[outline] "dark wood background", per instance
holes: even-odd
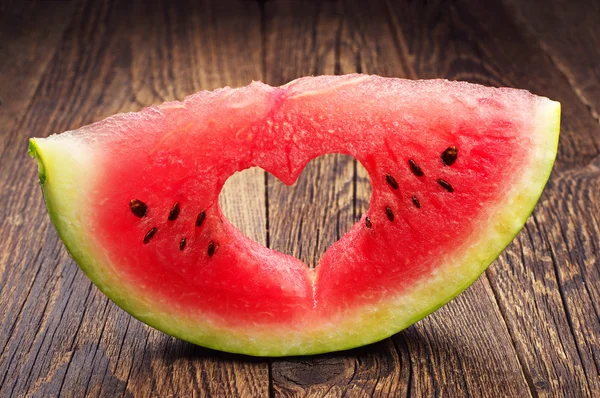
[[[0,6],[0,397],[92,396],[181,397],[200,396],[341,396],[356,397],[379,396],[515,396],[600,397],[600,155],[600,3],[596,1],[543,0],[445,1],[171,1],[81,1],[3,2]],[[562,136],[555,170],[540,202],[519,236],[479,280],[452,303],[408,329],[377,344],[345,352],[308,357],[271,359],[222,354],[171,338],[136,321],[101,294],[69,258],[47,217],[38,182],[35,162],[27,156],[27,138],[76,128],[117,112],[130,111],[205,89],[244,85],[255,79],[277,86],[302,75],[358,72],[413,78],[447,77],[498,86],[518,86],[563,102]],[[324,250],[344,233],[367,206],[370,188],[367,176],[352,158],[333,154],[311,162],[295,187],[289,188],[261,170],[251,170],[229,180],[220,201],[229,218],[251,237],[314,265]],[[302,219],[318,220],[318,231],[302,229]]]

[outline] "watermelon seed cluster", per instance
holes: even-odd
[[[453,165],[457,161],[458,151],[456,146],[450,146],[443,151],[440,157],[444,165],[449,166]],[[143,202],[137,199],[132,199],[129,204],[131,210],[134,215],[139,218],[145,217],[148,212],[148,206]],[[421,168],[413,159],[409,159],[408,162],[410,170],[415,176],[420,177],[424,176],[424,172]],[[181,210],[179,202],[175,202],[169,213],[168,218],[169,221],[175,221],[178,217]],[[394,190],[399,189],[399,185],[396,179],[390,174],[385,174],[386,183]],[[143,239],[143,244],[148,244],[158,231],[157,227],[152,227],[145,235]],[[454,192],[453,186],[447,181],[440,178],[436,182],[448,192]],[[195,222],[195,227],[201,227],[206,219],[206,213],[203,209],[198,215]],[[214,241],[210,241],[207,248],[207,253],[209,257],[213,256],[218,246]],[[388,206],[385,210],[386,216],[390,222],[394,222],[395,218],[392,208]],[[419,199],[414,195],[410,198],[416,208],[422,208]],[[179,243],[179,250],[183,251],[187,245],[187,240],[184,236]],[[365,217],[365,224],[366,228],[371,229],[373,225],[369,216]]]
[[[449,166],[453,165],[457,161],[458,151],[456,146],[450,146],[441,153],[440,157],[444,165]],[[413,159],[409,159],[408,164],[411,171],[416,177],[423,177],[424,173],[422,169]],[[399,185],[396,179],[391,175],[386,173],[385,178],[387,183],[391,189],[395,190],[399,189]],[[448,181],[441,179],[437,179],[437,183],[448,192],[454,192],[453,186]],[[389,221],[393,222],[395,218],[392,210],[389,206],[384,210]],[[411,198],[412,202],[417,209],[421,208],[421,204],[418,198],[414,194]],[[369,217],[365,217],[365,225],[368,229],[372,228],[372,223]]]
[[[131,211],[136,217],[141,218],[145,217],[148,212],[148,207],[145,203],[138,199],[134,199],[130,201],[129,206]],[[175,221],[179,216],[181,209],[179,202],[175,202],[169,213],[168,218],[169,221]],[[152,227],[145,235],[143,239],[143,244],[148,244],[158,231],[158,227]],[[195,227],[201,227],[206,219],[206,213],[203,209],[198,215],[195,222]],[[213,240],[208,243],[207,253],[209,257],[213,256],[218,246]],[[182,251],[186,248],[187,240],[184,236],[179,243],[179,250]]]

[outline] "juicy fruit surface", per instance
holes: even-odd
[[[288,323],[314,306],[309,269],[298,260],[278,253],[269,253],[241,236],[224,218],[218,207],[218,194],[226,179],[236,171],[256,165],[291,183],[309,160],[325,153],[348,153],[360,161],[372,177],[373,194],[368,215],[375,228],[367,229],[362,222],[327,252],[319,265],[315,298],[318,310],[333,311],[352,302],[362,304],[412,281],[415,272],[429,272],[445,248],[454,248],[471,230],[472,216],[510,184],[531,145],[527,138],[507,134],[509,130],[520,131],[529,120],[517,120],[501,106],[487,99],[465,106],[454,100],[433,116],[430,109],[440,100],[433,98],[428,105],[421,96],[402,99],[392,88],[387,95],[377,95],[380,89],[351,81],[323,94],[296,88],[278,89],[262,86],[241,97],[244,107],[234,108],[226,94],[216,95],[224,110],[206,107],[207,116],[182,108],[163,107],[164,119],[176,124],[149,137],[147,126],[135,126],[106,154],[100,195],[110,198],[97,206],[96,218],[92,220],[104,248],[109,246],[115,259],[137,280],[141,280],[156,294],[163,292],[169,300],[224,316],[234,323],[242,321]],[[148,205],[149,214],[140,220],[127,208],[131,199],[139,199]],[[439,155],[449,146],[456,146],[461,154],[452,166],[444,166]],[[168,221],[168,215],[176,201],[182,207],[177,221]],[[419,165],[424,175],[420,177],[410,171],[409,158]],[[156,227],[158,232],[147,245],[142,242],[146,232]],[[361,91],[368,91],[373,104],[356,100]],[[438,184],[437,178],[450,182],[455,192],[449,192]],[[194,221],[202,210],[208,215],[201,228]],[[384,176],[392,175],[400,187],[391,189]],[[130,145],[133,134],[143,134],[143,141]],[[218,248],[211,258],[207,252],[211,240]],[[385,211],[388,206],[396,217],[391,223]],[[421,207],[416,209],[411,197],[417,197]],[[185,237],[187,246],[180,252],[179,244]],[[123,171],[122,158],[128,158],[128,167]],[[469,105],[479,112],[464,112]],[[248,317],[248,306],[256,313]]]
[[[519,90],[489,88],[448,81],[413,81],[356,75],[340,77],[303,78],[278,88],[256,83],[244,88],[198,93],[181,102],[167,103],[135,114],[119,115],[62,136],[85,154],[94,171],[86,175],[85,189],[74,197],[77,214],[91,257],[102,258],[102,277],[94,266],[81,265],[102,289],[111,291],[110,283],[119,284],[119,298],[112,298],[136,316],[152,324],[156,317],[172,318],[199,331],[190,337],[187,326],[161,329],[195,342],[233,351],[273,355],[340,349],[385,337],[447,302],[477,277],[520,229],[540,193],[551,167],[557,140],[556,120],[549,124],[549,140],[538,131],[542,116],[558,117],[556,103]],[[314,272],[298,259],[267,249],[244,236],[221,214],[217,196],[230,174],[256,165],[291,185],[309,161],[326,153],[347,153],[360,161],[369,173],[373,190],[369,210],[342,238],[327,250]],[[404,309],[370,337],[343,328],[347,320],[365,319],[404,297]],[[410,295],[437,277],[451,288]],[[213,330],[227,330],[226,339],[243,339],[239,346],[216,341]],[[523,181],[524,170],[538,169],[539,181],[533,181],[531,190]],[[497,221],[507,202],[516,203],[514,217]],[[132,200],[144,203],[145,212],[132,210]],[[51,194],[44,190],[52,213]],[[314,348],[307,340],[321,339]],[[62,223],[54,218],[60,234]],[[43,148],[37,150],[43,162]]]

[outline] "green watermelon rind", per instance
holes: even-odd
[[[83,218],[88,207],[85,203],[87,187],[92,186],[97,171],[93,169],[93,160],[75,140],[60,140],[30,139],[29,154],[37,159],[42,190],[52,222],[70,254],[89,278],[117,305],[141,321],[168,334],[202,346],[225,351],[256,356],[278,356],[315,354],[352,348],[382,340],[413,324],[436,310],[451,300],[473,283],[514,239],[532,212],[550,175],[556,154],[560,125],[560,103],[539,97],[537,101],[533,155],[521,178],[494,209],[489,209],[490,221],[481,225],[483,231],[474,231],[471,239],[454,251],[455,255],[430,275],[425,276],[409,290],[383,301],[379,305],[352,309],[351,313],[340,314],[339,318],[319,319],[301,329],[283,329],[269,325],[236,329],[222,326],[218,319],[182,316],[167,303],[152,302],[147,298],[136,294],[135,287],[127,285],[100,250],[93,243],[93,230],[87,230]],[[76,184],[83,180],[90,184]]]

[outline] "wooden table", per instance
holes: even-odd
[[[595,1],[540,0],[450,1],[224,1],[156,2],[152,1],[10,2],[0,5],[0,397],[43,396],[133,396],[138,397],[241,396],[469,396],[600,396],[600,154],[600,4]],[[358,72],[390,76],[462,79],[489,85],[521,87],[563,102],[562,136],[555,169],[544,195],[521,233],[481,278],[455,301],[413,326],[384,341],[361,349],[311,357],[272,359],[223,354],[171,338],[136,321],[102,295],[70,259],[48,218],[38,184],[36,164],[27,155],[27,139],[75,128],[118,112],[132,111],[204,89],[244,85],[255,79],[278,85],[302,75]],[[363,169],[348,156],[330,155],[311,162],[295,187],[289,188],[261,170],[251,170],[229,180],[220,202],[229,218],[251,237],[274,248],[297,256],[313,267],[325,249],[344,233],[368,205],[370,185]],[[302,230],[302,220],[311,218],[319,232]]]

